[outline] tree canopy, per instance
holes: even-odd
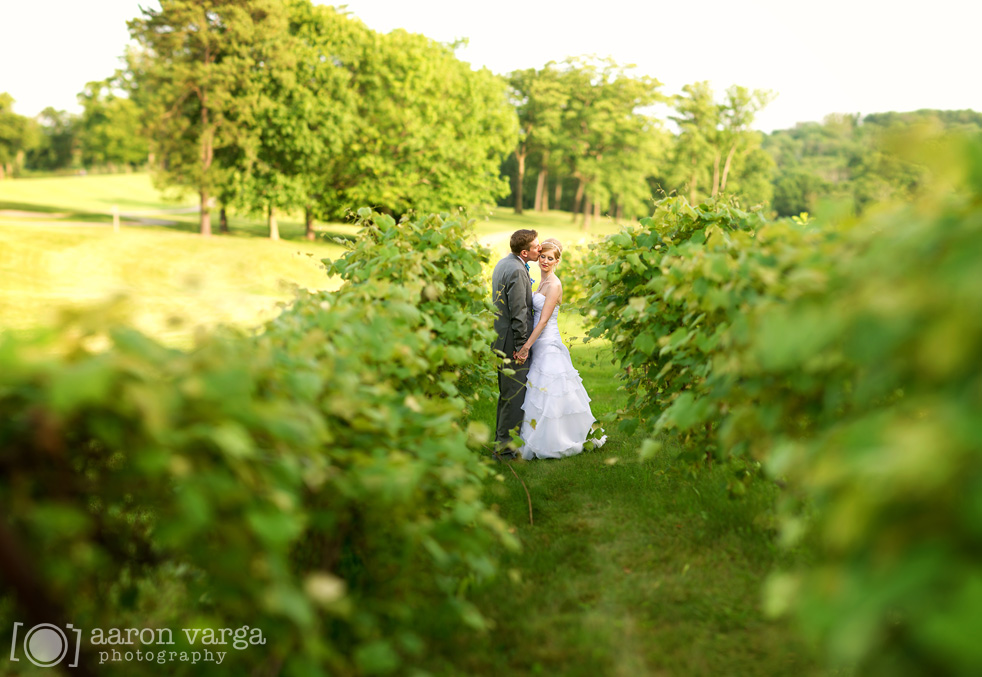
[[[16,166],[24,162],[24,154],[38,143],[37,130],[31,119],[17,114],[13,110],[14,98],[8,93],[0,91],[0,179],[13,174]]]
[[[204,4],[185,0],[164,0],[159,11],[147,10],[129,26],[140,48],[131,54],[129,70],[133,98],[140,104],[155,160],[155,173],[161,185],[195,189],[201,197],[202,233],[210,233],[208,209],[212,197],[270,217],[270,234],[276,237],[274,210],[304,209],[309,217],[338,217],[353,206],[369,205],[386,212],[435,211],[490,204],[508,189],[498,170],[516,132],[515,113],[507,101],[503,81],[488,71],[475,71],[455,57],[452,48],[401,30],[382,36],[340,10],[312,5],[308,0],[293,0],[285,5],[267,0],[213,0]]]
[[[161,0],[160,9],[142,8],[143,16],[129,22],[131,36],[140,48],[130,53],[129,65],[133,96],[143,108],[152,151],[157,159],[153,170],[161,185],[193,188],[200,196],[202,235],[211,234],[210,207],[223,175],[221,165],[215,163],[216,151],[234,144],[255,111],[264,74],[279,67],[280,40],[286,31],[286,17],[281,4],[271,0]]]
[[[515,110],[508,103],[504,81],[486,70],[475,71],[455,57],[451,48],[417,34],[397,30],[387,35],[370,32],[361,46],[358,68],[353,75],[356,127],[345,162],[339,174],[343,198],[349,206],[367,205],[401,215],[409,210],[435,211],[489,204],[507,192],[507,184],[499,175],[500,162],[513,147],[517,129]]]
[[[78,145],[81,156],[80,161],[83,166],[125,166],[138,167],[146,163],[149,150],[147,139],[141,134],[140,111],[136,103],[124,94],[116,76],[102,81],[89,82],[78,96],[79,102],[83,108],[77,127]]]
[[[776,164],[772,207],[778,215],[788,216],[815,211],[823,202],[834,201],[843,203],[857,213],[879,201],[895,198],[911,198],[923,189],[926,168],[905,150],[905,138],[924,134],[951,135],[982,131],[982,113],[971,111],[942,111],[925,109],[906,113],[890,112],[866,115],[829,115],[820,123],[801,123],[790,129],[776,131],[764,138],[763,147]]]

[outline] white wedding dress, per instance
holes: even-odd
[[[557,305],[542,332],[532,347],[525,399],[523,404],[524,416],[520,434],[523,443],[520,452],[524,459],[543,458],[559,458],[580,453],[588,439],[594,442],[595,447],[601,446],[607,439],[605,435],[599,439],[591,436],[591,429],[595,421],[589,404],[591,400],[582,384],[582,380],[572,363],[570,353],[562,341],[558,325],[559,309]],[[533,327],[538,325],[545,300],[545,295],[535,292],[532,299],[534,313]]]

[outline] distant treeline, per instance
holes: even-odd
[[[830,115],[821,123],[801,123],[791,129],[775,131],[764,137],[763,146],[775,163],[772,179],[773,191],[771,206],[778,215],[784,216],[813,211],[822,200],[845,200],[858,214],[871,204],[888,199],[905,199],[913,196],[924,186],[926,169],[910,151],[916,139],[941,135],[978,133],[982,128],[982,113],[969,110],[948,111],[925,109],[906,113],[889,112],[866,115]]]
[[[140,112],[132,100],[113,90],[110,81],[89,83],[78,98],[84,110],[78,115],[48,107],[32,119],[17,114],[12,110],[14,101],[8,93],[0,92],[0,179],[31,173],[62,173],[73,170],[105,169],[112,171],[126,171],[145,166],[148,161],[148,141],[141,132]]]
[[[632,200],[631,218],[649,212],[651,201],[672,194],[681,194],[693,203],[723,191],[738,196],[746,206],[761,204],[779,218],[815,211],[825,202],[834,201],[857,214],[878,201],[912,198],[924,184],[926,168],[909,151],[908,144],[926,136],[982,132],[982,113],[969,110],[950,111],[925,109],[912,112],[890,112],[865,115],[830,114],[821,122],[806,122],[768,134],[745,130],[743,144],[730,167],[728,184],[724,172],[730,147],[711,137],[721,135],[720,125],[706,125],[699,140],[699,129],[692,119],[677,135],[662,133],[661,144],[654,144],[645,160],[644,188],[636,194],[644,196],[645,208]],[[540,159],[548,155],[540,152],[526,159],[526,164],[537,169],[526,173],[519,189],[520,164],[518,155],[512,154],[501,167],[511,182],[512,192],[498,203],[529,209],[553,208],[583,214],[587,223],[591,213],[622,216],[623,204],[607,204],[605,194],[600,203],[585,207],[579,191],[580,181],[568,160],[540,170]],[[677,106],[692,106],[691,91],[675,99]]]
[[[499,204],[525,209],[564,209],[588,226],[593,217],[635,218],[649,213],[654,200],[677,192],[692,202],[723,194],[737,195],[745,206],[763,205],[780,217],[814,210],[826,199],[845,202],[857,212],[880,199],[913,195],[923,183],[923,168],[894,141],[898,134],[982,130],[982,114],[971,111],[928,111],[828,116],[824,121],[764,134],[750,127],[774,94],[734,85],[719,97],[706,82],[693,83],[674,96],[663,95],[660,82],[607,59],[573,58],[499,76],[457,60],[453,47],[399,29],[383,36],[344,11],[303,1],[242,0],[196,3],[162,0],[160,10],[148,9],[128,24],[136,46],[127,52],[127,67],[106,80],[90,82],[79,96],[81,115],[48,108],[33,119],[15,114],[11,95],[0,93],[0,178],[43,172],[151,168],[160,187],[198,192],[202,203],[266,214],[274,237],[277,210],[304,210],[308,220],[338,218],[365,204],[394,215]],[[210,232],[209,209],[202,209],[202,232]],[[666,120],[654,113],[658,104],[670,107]]]

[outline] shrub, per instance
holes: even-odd
[[[805,276],[789,273],[820,257],[831,236],[791,222],[768,223],[755,211],[746,212],[724,202],[713,202],[694,207],[678,196],[659,201],[654,215],[607,238],[588,258],[588,267],[595,280],[588,303],[593,323],[589,336],[609,338],[631,393],[621,426],[630,433],[641,423],[653,434],[674,430],[686,436],[693,461],[716,450],[714,427],[725,399],[717,389],[722,385],[712,380],[713,373],[726,368],[735,347],[747,340],[750,318],[756,309],[822,284],[822,276]]]
[[[494,544],[517,545],[500,520],[480,502],[480,483],[489,470],[473,450],[487,440],[487,430],[461,426],[466,398],[479,395],[479,381],[462,377],[467,370],[492,369],[484,287],[478,291],[467,275],[487,253],[466,243],[466,223],[434,216],[396,228],[387,218],[368,214],[356,247],[333,267],[348,280],[337,293],[305,293],[255,335],[223,329],[201,337],[193,350],[180,353],[94,313],[33,337],[0,336],[0,535],[10,549],[3,560],[31,562],[29,571],[2,570],[22,613],[84,628],[173,628],[179,651],[189,647],[179,628],[260,628],[267,643],[260,648],[198,647],[230,652],[221,669],[243,672],[256,669],[287,674],[376,674],[403,670],[427,645],[413,629],[420,614],[450,614],[476,627],[484,621],[459,593],[468,578],[493,576],[496,563],[487,554]],[[160,671],[153,663],[109,663],[99,668],[122,675]],[[172,674],[200,673],[201,665],[170,663]],[[83,663],[92,666],[101,647],[85,643]]]
[[[590,269],[597,275],[590,304],[599,310],[593,335],[610,337],[634,394],[625,425],[647,424],[653,432],[677,430],[725,456],[744,455],[761,460],[771,476],[788,482],[780,507],[783,544],[792,546],[807,537],[813,560],[799,570],[771,577],[766,604],[772,613],[792,612],[804,629],[824,645],[832,663],[849,665],[863,675],[976,674],[982,667],[982,653],[977,644],[980,568],[979,491],[982,486],[982,457],[978,423],[982,418],[982,314],[973,311],[982,305],[982,140],[967,142],[968,179],[958,191],[940,190],[919,203],[868,214],[862,221],[839,229],[792,222],[769,223],[725,205],[688,206],[680,200],[662,201],[654,217],[607,239]]]

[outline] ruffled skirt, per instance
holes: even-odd
[[[559,458],[580,453],[589,439],[597,448],[606,441],[606,435],[598,439],[590,437],[595,420],[590,407],[591,398],[587,394],[577,370],[573,367],[569,351],[558,336],[545,338],[545,334],[534,344],[523,408],[525,412],[520,434],[524,444],[519,451],[526,460],[534,458]]]

